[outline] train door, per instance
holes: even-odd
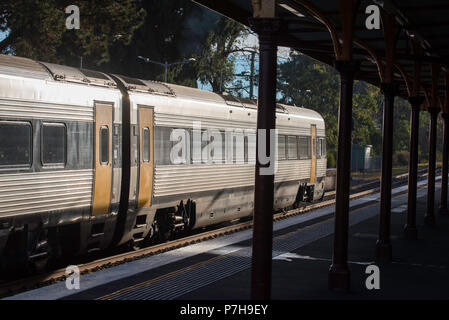
[[[311,155],[311,166],[310,183],[314,183],[316,178],[317,159],[316,150],[316,125],[311,125],[311,146],[312,150]]]
[[[139,157],[140,158],[139,165],[139,177],[138,200],[138,208],[148,206],[152,203],[151,202],[153,183],[153,163],[154,165],[153,144],[154,139],[153,130],[153,109],[149,107],[138,106],[139,128],[140,128],[139,141],[139,150],[140,148]]]
[[[109,213],[111,195],[112,175],[112,124],[113,104],[99,103],[95,102],[95,112],[94,137],[95,141],[94,146],[94,167],[95,171],[94,178],[94,185],[92,211],[92,215],[97,215]]]

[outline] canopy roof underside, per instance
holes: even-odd
[[[421,75],[421,87],[427,92],[420,91],[421,95],[430,95],[432,83],[431,63],[438,64],[441,71],[438,80],[438,86],[440,99],[446,94],[446,86],[443,73],[449,71],[449,2],[445,0],[386,0],[377,2],[382,11],[395,14],[398,28],[395,56],[394,82],[398,83],[400,90],[400,96],[407,98],[408,94],[406,83],[403,75],[413,80],[415,60],[422,62]],[[328,27],[323,21],[331,25],[341,40],[342,23],[340,1],[332,0],[315,0],[311,1],[295,0],[278,0],[276,4],[277,11],[276,16],[282,19],[288,27],[278,38],[278,45],[292,48],[322,62],[332,65],[336,58],[332,38]],[[378,30],[368,30],[364,24],[369,14],[365,13],[366,7],[373,4],[373,0],[367,1],[361,0],[355,17],[354,34],[353,59],[360,62],[360,71],[356,77],[378,86],[381,82],[373,54],[384,64],[385,50],[385,41],[382,27]],[[249,26],[248,18],[253,16],[252,0],[195,0],[194,1],[243,24]],[[418,42],[422,50],[422,54],[416,55],[412,48],[412,39]]]

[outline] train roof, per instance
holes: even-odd
[[[34,78],[46,80],[50,80],[51,76],[46,68],[37,62],[31,59],[20,57],[6,55],[0,54],[0,72],[4,74],[15,76]]]
[[[95,85],[99,86],[112,87],[117,87],[116,83],[108,74],[97,71],[66,66],[50,63],[44,62],[40,62],[50,73],[54,80],[59,81],[63,81]]]
[[[257,102],[247,98],[236,97],[225,93],[219,94],[209,91],[173,84],[135,78],[114,74],[113,77],[105,73],[97,71],[66,66],[45,62],[38,62],[28,58],[0,54],[0,73],[16,76],[75,83],[81,84],[116,88],[118,87],[114,77],[118,78],[125,86],[128,91],[167,96],[185,98],[195,100],[200,100],[218,103],[223,103],[232,106],[253,109],[257,109]],[[278,113],[293,114],[300,114],[307,117],[322,119],[321,115],[317,112],[309,109],[277,103],[276,108]]]

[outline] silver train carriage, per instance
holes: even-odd
[[[165,240],[174,232],[199,228],[252,215],[253,203],[257,106],[253,101],[191,88],[41,62],[24,58],[0,55],[0,268],[11,268],[89,252],[127,243],[135,243],[155,237]],[[325,127],[323,118],[312,110],[278,104],[276,117],[277,147],[274,206],[280,209],[323,197],[326,168]]]

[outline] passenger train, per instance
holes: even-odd
[[[254,201],[255,152],[257,107],[254,101],[182,86],[75,68],[0,54],[0,267],[6,269],[21,267],[34,263],[73,256],[124,244],[137,244],[150,239],[166,240],[177,231],[185,231],[252,216]],[[277,142],[277,170],[275,176],[274,208],[280,209],[296,205],[302,201],[318,200],[323,197],[326,169],[325,122],[318,113],[308,109],[278,104],[276,114]],[[220,139],[223,143],[211,153],[208,148]],[[200,148],[196,147],[195,136],[200,138]]]

